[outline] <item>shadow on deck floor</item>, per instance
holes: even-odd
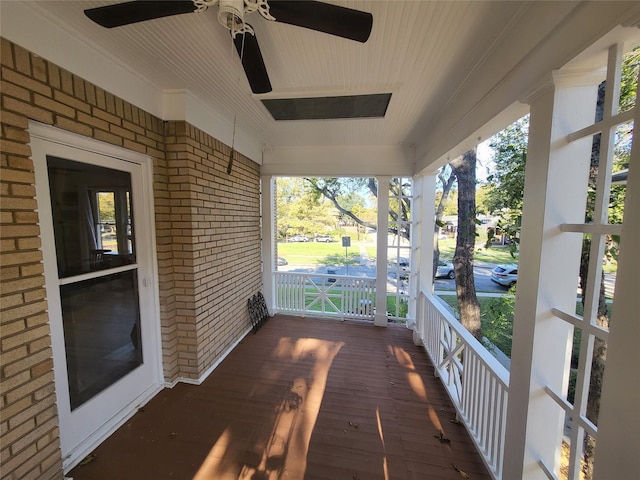
[[[460,480],[465,472],[471,479],[491,479],[464,426],[454,423],[455,411],[424,350],[414,345],[410,331],[401,326],[381,328],[356,323],[275,316],[256,334],[249,334],[200,386],[180,384],[171,389],[165,389],[93,452],[95,459],[74,469],[66,475],[78,480],[178,479],[219,480],[235,479],[260,480],[272,479],[307,480],[444,479]]]

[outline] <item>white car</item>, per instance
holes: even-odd
[[[454,268],[452,263],[441,260],[439,260],[436,275],[437,278],[444,277],[451,279],[455,278]]]
[[[308,242],[309,240],[309,238],[307,236],[298,234],[289,238],[288,242]]]
[[[322,242],[329,243],[333,241],[333,238],[329,235],[320,235],[315,238],[316,243],[317,242]]]
[[[504,264],[502,265],[497,265],[492,271],[491,280],[503,286],[507,287],[511,287],[517,283],[518,273],[518,264]]]

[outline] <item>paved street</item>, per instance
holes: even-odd
[[[278,267],[279,271],[299,273],[328,274],[328,270],[335,270],[335,275],[339,275],[359,277],[367,277],[374,278],[376,274],[376,270],[375,261],[371,260],[367,258],[363,258],[360,265],[349,265],[348,267],[343,265],[333,266],[316,265],[310,266],[288,265]],[[508,288],[502,286],[496,283],[491,280],[491,272],[495,265],[490,263],[482,262],[476,262],[474,269],[474,275],[477,293],[504,294],[508,292]],[[434,289],[439,292],[455,291],[455,280],[444,278],[438,278],[434,280]],[[605,290],[608,298],[612,297],[614,293],[616,274],[605,274]],[[408,286],[406,281],[401,280],[399,286],[394,272],[390,272],[388,276],[388,281],[390,285],[397,286],[402,289],[406,290]],[[576,290],[579,286],[576,278]],[[577,296],[581,293],[577,289]]]
[[[374,278],[376,274],[375,262],[362,262],[366,264],[343,266],[309,266],[291,265],[279,266],[278,270],[287,272],[313,274],[328,274],[328,270],[334,270],[336,275],[340,275],[360,277],[369,277]],[[484,264],[475,267],[474,271],[475,275],[476,288],[478,292],[506,293],[508,289],[495,283],[490,279],[491,269],[495,266],[491,264]],[[455,291],[455,280],[444,278],[437,278],[434,282],[435,289],[439,291]],[[388,282],[393,285],[397,284],[394,272],[390,272]],[[407,281],[400,281],[400,288],[407,289]]]

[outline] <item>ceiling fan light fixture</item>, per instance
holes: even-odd
[[[249,32],[249,33],[254,34],[253,29],[244,22],[244,8],[245,4],[244,0],[219,0],[218,13],[218,20],[224,27],[231,31],[231,33],[234,38],[239,33]]]

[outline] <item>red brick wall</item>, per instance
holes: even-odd
[[[226,174],[229,147],[183,122],[165,122],[2,38],[1,69],[0,244],[1,248],[0,331],[0,468],[3,480],[62,478],[58,425],[49,324],[45,295],[40,236],[28,128],[31,119],[149,155],[154,159],[154,195],[163,362],[166,381],[200,377],[249,326],[246,299],[260,289],[259,166],[238,154],[231,175]]]

